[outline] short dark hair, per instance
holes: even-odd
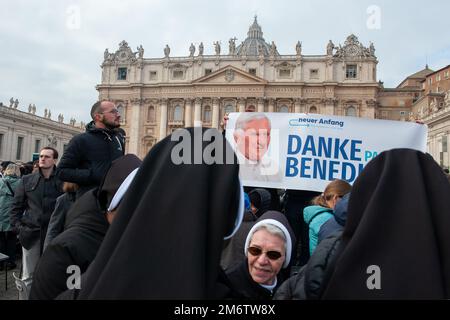
[[[5,170],[9,164],[14,163],[10,161],[4,161],[2,162],[1,162],[0,166]]]
[[[91,109],[91,110],[90,114],[92,119],[94,120],[95,119],[95,115],[96,113],[100,113],[101,109],[101,103],[104,101],[98,101],[94,103]]]
[[[48,150],[52,150],[53,152],[53,159],[58,159],[59,153],[58,155],[58,151],[55,148],[48,146],[44,147],[39,151]]]

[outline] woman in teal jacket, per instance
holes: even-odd
[[[322,194],[314,198],[311,202],[312,205],[304,208],[303,213],[305,223],[308,225],[309,235],[309,253],[312,254],[318,243],[318,236],[320,228],[327,220],[333,217],[333,211],[336,204],[342,197],[350,191],[351,185],[345,181],[336,179],[329,183]]]
[[[9,256],[7,263],[7,268],[11,269],[15,267],[16,243],[17,238],[16,234],[12,229],[10,222],[9,212],[14,198],[14,193],[20,179],[20,168],[15,164],[9,164],[5,170],[3,178],[0,179],[0,252]]]

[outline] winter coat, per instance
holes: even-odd
[[[88,190],[99,186],[103,177],[111,165],[112,161],[124,155],[125,145],[124,131],[120,128],[112,130],[97,128],[91,122],[86,128],[86,132],[73,137],[69,143],[58,165],[58,173],[61,180],[71,182],[78,184],[80,188],[77,192],[78,199],[82,194]]]
[[[20,178],[13,176],[6,176],[0,179],[0,231],[2,232],[11,231],[12,227],[11,226],[9,212],[14,199],[14,194],[12,194],[6,182],[8,182],[13,192],[14,192],[18,185]]]
[[[51,216],[48,227],[43,249],[44,251],[50,242],[52,240],[64,230],[64,227],[67,213],[75,201],[76,197],[76,192],[67,192],[57,198],[55,208]]]
[[[108,229],[109,224],[102,210],[100,208],[96,196],[97,189],[93,189],[84,194],[81,198],[76,201],[69,211],[77,211],[79,214],[64,231],[51,241],[41,257],[33,278],[33,284],[30,294],[30,299],[54,299],[61,293],[67,290],[67,278],[71,275],[67,273],[67,268],[72,265],[77,265],[80,269],[80,274],[84,273],[90,264],[94,259]]]
[[[235,299],[263,300],[267,300],[272,299],[273,294],[276,290],[277,286],[272,292],[255,282],[251,277],[249,271],[248,262],[246,258],[245,260],[226,271],[226,275],[231,285],[233,294]],[[280,283],[279,278],[278,280],[278,286]]]
[[[23,176],[19,183],[15,192],[14,200],[10,212],[11,224],[19,230],[19,238],[20,242],[25,249],[30,249],[38,240],[43,246],[50,217],[54,209],[57,197],[62,194],[62,183],[56,175],[54,169],[48,179],[43,176],[40,171],[27,175]]]
[[[347,214],[348,204],[350,196],[350,193],[348,193],[337,203],[334,209],[333,213],[333,217],[324,223],[321,227],[319,231],[318,240],[318,244],[324,239],[328,237],[332,234],[338,232],[342,232],[344,228],[347,218]]]
[[[316,247],[318,242],[318,236],[320,228],[326,221],[333,217],[332,213],[332,209],[320,206],[315,205],[311,206],[305,207],[303,212],[305,223],[309,225],[309,251],[311,256]]]
[[[307,264],[296,274],[291,277],[282,284],[276,292],[273,299],[276,300],[313,300],[320,299],[324,289],[328,283],[329,277],[334,266],[334,263],[339,254],[339,248],[341,241],[340,232],[337,232],[322,241],[317,247]]]

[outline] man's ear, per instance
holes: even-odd
[[[102,114],[100,113],[95,113],[94,116],[94,122],[101,121]]]

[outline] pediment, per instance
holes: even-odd
[[[253,75],[248,72],[229,65],[225,67],[215,71],[207,75],[197,79],[192,82],[192,84],[267,84],[267,81],[259,77]]]

